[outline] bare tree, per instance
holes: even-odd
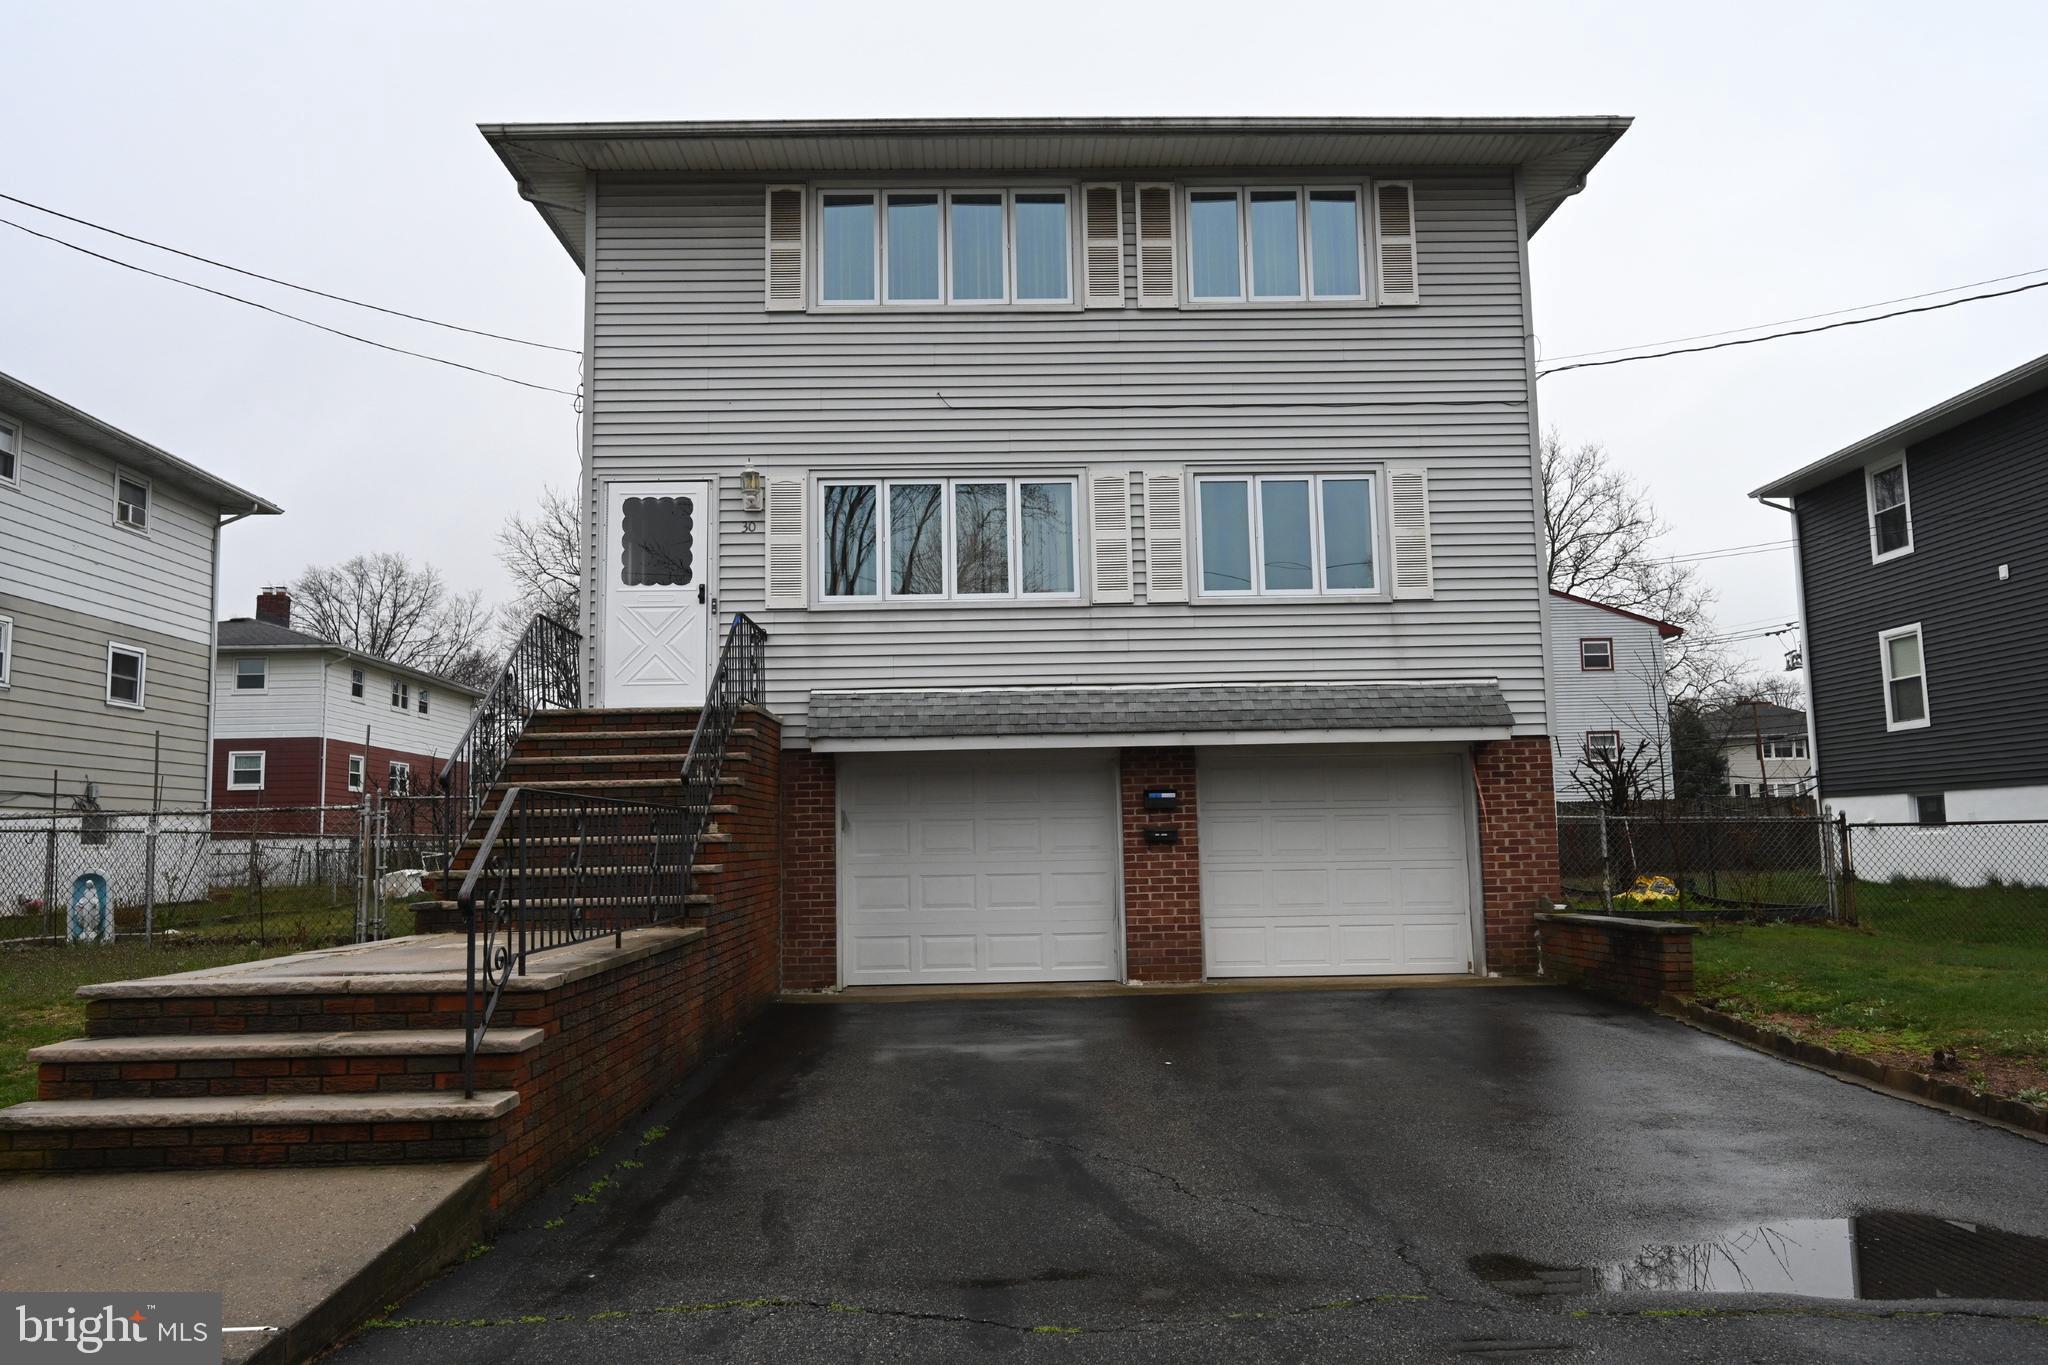
[[[335,566],[308,566],[292,585],[294,624],[344,647],[477,686],[488,681],[497,669],[484,644],[491,620],[480,591],[460,595],[448,589],[438,570],[396,552],[360,555]]]
[[[508,624],[515,634],[532,615],[545,614],[571,626],[577,624],[581,579],[581,533],[576,502],[570,495],[551,488],[543,488],[539,504],[530,516],[514,512],[497,533],[498,558],[512,582],[513,598],[504,608]]]

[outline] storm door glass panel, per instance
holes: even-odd
[[[827,195],[823,196],[823,297],[826,302],[875,302],[875,267],[876,231],[874,199],[872,195]]]
[[[1909,530],[1905,466],[1899,463],[1872,474],[1872,492],[1878,555],[1887,554],[1905,547],[1909,540]]]
[[[891,484],[888,489],[889,592],[897,596],[938,596],[945,592],[943,485],[936,483]]]
[[[954,486],[954,530],[956,553],[956,592],[963,594],[1007,594],[1010,590],[1008,485],[1003,483],[981,484],[960,483]]]
[[[1368,479],[1332,479],[1322,481],[1322,507],[1324,586],[1326,590],[1372,590],[1374,586],[1371,503],[1371,485]]]
[[[1262,480],[1259,492],[1263,589],[1267,591],[1308,591],[1313,589],[1313,557],[1310,518],[1310,483],[1306,480]]]
[[[1203,591],[1215,593],[1240,593],[1252,590],[1251,567],[1250,490],[1247,482],[1240,480],[1205,480],[1198,483]]]
[[[1239,268],[1238,197],[1236,191],[1196,192],[1189,195],[1191,296],[1198,299],[1234,299],[1242,297]]]
[[[685,586],[693,581],[693,509],[690,499],[677,497],[627,497],[621,507],[621,533],[620,580],[624,586]]]
[[[1249,216],[1252,295],[1258,298],[1299,298],[1301,294],[1299,199],[1296,192],[1290,191],[1252,191],[1249,195]]]
[[[1362,295],[1360,260],[1362,243],[1357,194],[1353,191],[1318,190],[1310,192],[1309,231],[1312,293],[1317,298],[1354,298]]]
[[[825,595],[829,597],[874,597],[877,592],[877,488],[873,485],[826,486],[823,492]]]
[[[1021,301],[1065,301],[1069,298],[1068,269],[1070,247],[1067,200],[1064,194],[1020,193],[1015,198],[1016,298]]]
[[[1065,482],[1020,484],[1020,521],[1022,552],[1021,585],[1025,594],[1070,594],[1076,592],[1075,555],[1074,485]]]
[[[1004,298],[1004,213],[1001,193],[954,194],[950,208],[952,297],[956,302],[1001,302]]]
[[[886,270],[890,302],[936,302],[940,297],[940,207],[938,195],[934,194],[889,195],[887,213]]]

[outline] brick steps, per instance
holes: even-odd
[[[157,1035],[77,1039],[32,1049],[28,1056],[38,1067],[39,1100],[227,1097],[269,1094],[325,1094],[430,1092],[460,1086],[464,1036],[461,1029],[323,1032],[265,1034]],[[542,1030],[510,1028],[485,1034],[480,1050],[479,1077],[487,1082],[508,1069],[504,1061],[541,1045]]]

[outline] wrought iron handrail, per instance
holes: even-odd
[[[475,820],[529,718],[538,711],[575,708],[581,704],[580,670],[581,636],[578,630],[538,613],[528,623],[508,655],[500,676],[475,710],[470,723],[438,775],[439,787],[454,800],[458,829],[466,830]]]
[[[687,914],[699,851],[718,814],[719,778],[739,713],[764,698],[766,633],[749,618],[736,614],[723,645],[681,772],[681,789],[674,805],[623,800],[516,785],[504,793],[457,895],[468,938],[463,1074],[466,1094],[474,1095],[477,1052],[504,991],[533,954],[610,935],[619,943],[626,925],[659,925]]]

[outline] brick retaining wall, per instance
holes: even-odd
[[[1592,992],[1640,1004],[1655,1004],[1665,994],[1690,995],[1693,984],[1693,936],[1698,932],[1695,925],[1596,915],[1543,913],[1535,916],[1540,939],[1542,974]]]

